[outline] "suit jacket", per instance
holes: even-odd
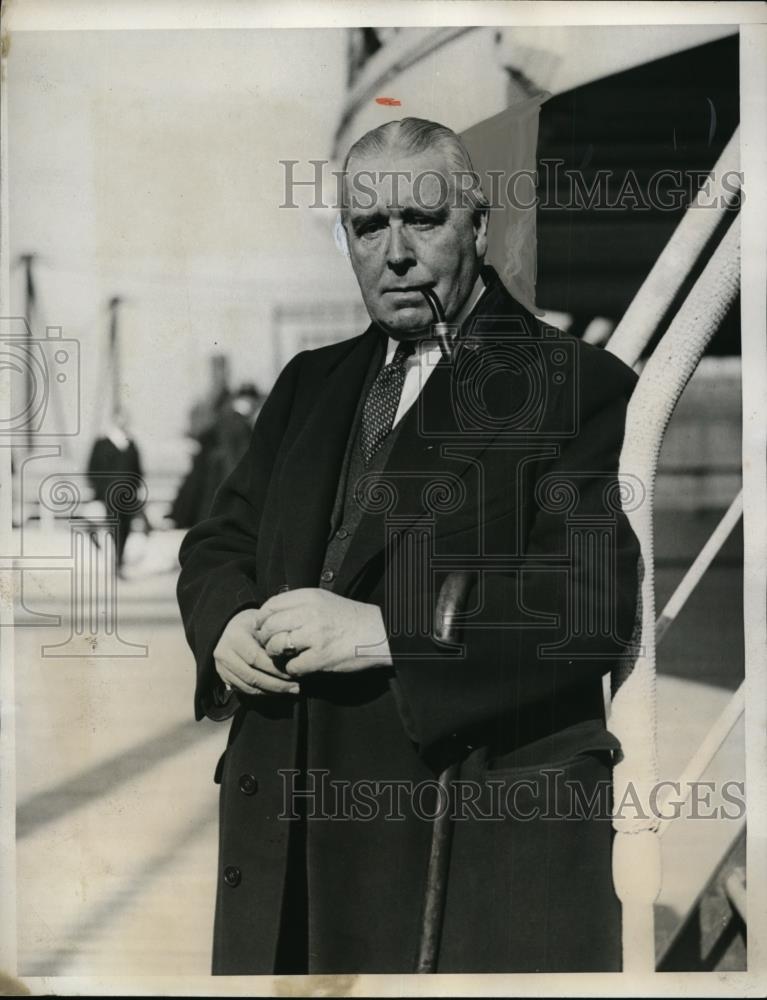
[[[465,760],[465,773],[507,781],[557,762],[581,769],[585,761],[609,775],[609,755],[618,744],[605,729],[601,678],[628,649],[635,613],[638,547],[617,499],[616,471],[634,373],[611,355],[543,326],[510,297],[490,268],[485,271],[489,289],[465,324],[454,361],[441,360],[403,420],[382,475],[361,484],[365,511],[335,584],[337,593],[382,607],[394,665],[347,675],[316,674],[304,681],[300,707],[294,698],[241,698],[219,774],[222,784],[220,871],[213,970],[225,972],[270,972],[273,966],[288,852],[284,770],[292,767],[300,740],[305,739],[308,768],[347,785],[428,782],[448,761]],[[338,479],[364,380],[382,333],[375,325],[355,339],[298,355],[285,367],[258,417],[248,453],[220,490],[210,519],[192,530],[183,543],[178,591],[186,632],[197,661],[196,715],[216,714],[218,682],[211,654],[226,623],[239,610],[258,605],[286,583],[293,588],[317,586],[329,535]],[[516,854],[496,839],[506,820],[490,834],[487,824],[458,823],[440,969],[485,971],[612,967],[604,934],[617,950],[617,919],[609,872],[609,827],[569,822],[543,837],[537,823],[515,824]],[[378,812],[370,822],[310,822],[307,837],[309,971],[407,971],[412,968],[430,829],[421,817],[393,823]],[[458,651],[434,640],[434,610],[443,581],[455,569],[469,574],[469,591]],[[525,927],[570,927],[568,945],[551,950],[548,935],[515,932],[482,907],[501,885],[503,897],[529,901]],[[570,917],[586,900],[594,912],[611,913],[607,930],[587,931]],[[561,873],[555,887],[538,883],[546,871]],[[589,872],[581,885],[570,867]],[[392,931],[378,934],[380,919]],[[309,726],[300,734],[302,710]]]

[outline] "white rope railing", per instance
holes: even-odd
[[[614,769],[615,831],[613,870],[615,888],[623,907],[623,971],[652,972],[655,966],[653,906],[661,887],[660,841],[657,835],[659,819],[649,806],[651,790],[658,782],[657,746],[653,505],[659,455],[663,437],[674,408],[710,340],[719,327],[739,290],[739,222],[735,218],[643,371],[628,408],[624,446],[620,464],[620,477],[627,484],[639,477],[647,492],[643,503],[626,513],[641,546],[643,572],[637,624],[637,656],[632,666],[621,665],[614,671],[610,727],[621,743],[624,756]],[[642,331],[626,341],[637,358],[655,328]],[[621,806],[630,800],[645,806],[624,816]],[[689,250],[695,253],[699,243],[692,241]],[[657,312],[650,308],[648,324]]]

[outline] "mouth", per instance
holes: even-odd
[[[405,286],[401,286],[385,289],[383,294],[388,295],[418,297],[423,300],[422,288],[431,286],[420,285]]]

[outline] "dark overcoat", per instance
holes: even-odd
[[[240,697],[217,778],[221,782],[219,875],[213,966],[215,973],[326,972],[409,972],[414,967],[435,796],[434,778],[446,764],[461,760],[464,809],[457,809],[439,971],[615,970],[619,962],[620,916],[610,877],[611,832],[604,797],[596,810],[573,809],[572,784],[594,803],[608,783],[617,741],[605,729],[602,678],[626,651],[635,615],[638,546],[618,500],[616,474],[634,373],[612,355],[543,325],[511,298],[495,274],[485,268],[488,290],[461,330],[461,348],[435,366],[418,400],[402,419],[383,472],[358,491],[364,512],[333,586],[337,593],[382,607],[394,664],[344,675],[317,674],[302,681],[302,696]],[[211,517],[191,531],[182,545],[179,602],[197,665],[196,716],[226,717],[212,653],[231,615],[264,601],[283,587],[317,587],[330,536],[338,484],[364,381],[379,359],[384,334],[374,325],[357,338],[299,354],[283,370],[257,420],[248,453],[220,490]],[[471,584],[457,652],[432,638],[434,610],[441,585],[451,570],[468,571]]]

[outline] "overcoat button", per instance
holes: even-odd
[[[228,866],[224,868],[223,877],[226,884],[231,887],[237,887],[241,881],[241,870],[235,866]]]
[[[254,775],[250,774],[242,774],[239,779],[239,788],[242,793],[249,796],[255,794],[258,789],[258,782]]]
[[[324,569],[321,574],[321,578],[322,582],[330,583],[333,580],[335,575],[333,571],[329,569]]]

